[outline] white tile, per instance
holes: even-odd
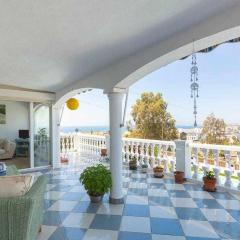
[[[101,204],[97,212],[99,214],[103,214],[118,215],[122,215],[124,205],[122,204],[117,205],[106,203],[102,203],[104,204]]]
[[[42,231],[38,234],[37,239],[38,240],[47,240],[53,233],[57,228],[56,226],[50,226],[42,225],[41,230]]]
[[[165,184],[166,189],[169,190],[185,190],[184,186],[181,184],[176,184],[172,183],[174,184]]]
[[[164,183],[163,179],[157,178],[148,178],[147,181],[147,183]]]
[[[69,201],[59,200],[53,204],[49,209],[48,207],[48,210],[53,211],[72,211],[73,209],[78,203],[77,201]]]
[[[197,208],[197,206],[195,202],[190,198],[172,198],[174,197],[170,198],[174,207],[180,207],[193,208]]]
[[[236,200],[227,200],[217,199],[217,200],[219,203],[220,204],[226,209],[239,210],[240,208],[240,201]]]
[[[126,204],[137,204],[144,205],[148,205],[148,197],[146,196],[132,195],[128,195],[126,199]]]
[[[63,180],[65,180],[69,177],[66,175],[55,175],[57,176],[53,176],[52,179]]]
[[[128,177],[122,177],[123,182],[127,183],[130,182],[130,178]]]
[[[118,236],[118,232],[117,231],[105,230],[93,229],[89,229],[85,234],[83,240],[117,240]]]
[[[46,191],[44,198],[50,200],[59,200],[65,193],[66,192],[54,191],[48,191],[47,193]]]
[[[152,217],[161,218],[176,219],[178,218],[176,214],[175,209],[173,207],[157,206],[151,206],[149,207],[150,209],[150,216]]]
[[[61,182],[61,185],[73,186],[77,184],[78,183],[80,183],[76,180],[65,180]]]
[[[151,232],[150,223],[150,219],[146,217],[139,217],[123,216],[122,218],[120,230],[123,231],[136,232],[149,233]]]
[[[212,195],[205,191],[188,191],[188,192],[192,198],[205,199],[214,199],[212,196]]]
[[[185,240],[186,238],[182,236],[176,236],[166,235],[162,235],[152,234],[152,240]]]
[[[147,176],[147,174],[139,173],[132,173],[131,176],[133,178],[146,178]]]
[[[46,189],[46,191],[49,191],[50,190],[56,186],[56,184],[47,184]]]
[[[71,188],[69,192],[86,192],[86,191],[83,186],[75,186]]]
[[[218,236],[209,222],[205,221],[187,220],[180,220],[181,225],[186,236],[189,237],[193,237],[210,238],[218,238]]]
[[[148,191],[148,196],[164,197],[169,197],[168,191],[163,189],[155,189],[149,188]]]
[[[230,193],[231,195],[240,201],[240,194]]]
[[[129,188],[132,188],[145,189],[147,188],[147,184],[146,183],[134,182],[130,182],[129,184]]]
[[[70,213],[63,222],[62,225],[66,227],[84,228],[89,228],[90,225],[95,215],[96,214],[84,213]]]
[[[200,210],[202,211],[202,212],[208,221],[227,222],[236,222],[236,221],[226,210],[222,209],[210,209],[204,208]]]

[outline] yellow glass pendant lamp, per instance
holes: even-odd
[[[71,98],[67,100],[66,104],[68,108],[68,109],[73,110],[77,110],[78,109],[80,104],[79,105],[79,101],[75,98]]]

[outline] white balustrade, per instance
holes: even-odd
[[[216,145],[195,143],[189,142],[186,146],[185,152],[190,154],[189,159],[191,158],[192,166],[189,176],[195,179],[201,180],[202,176],[209,170],[214,171],[218,185],[222,185],[226,187],[233,187],[240,190],[240,147],[236,146]],[[124,164],[128,164],[130,160],[136,159],[138,165],[147,164],[151,169],[157,165],[164,165],[165,173],[173,173],[176,168],[176,156],[175,152],[176,150],[176,144],[172,141],[165,141],[145,139],[129,138],[122,138],[122,156]],[[100,155],[101,149],[107,148],[106,143],[106,136],[95,135],[79,133],[72,133],[68,134],[61,134],[60,143],[62,153],[72,152],[87,151],[93,154]],[[235,176],[234,181],[232,176]]]
[[[205,174],[209,170],[213,171],[217,180],[217,185],[222,185],[229,188],[234,186],[234,189],[240,189],[240,174],[239,170],[240,162],[240,146],[217,145],[207,144],[193,143],[189,143],[189,146],[192,150],[192,155],[193,173],[192,178],[198,178]],[[201,152],[202,154],[203,160],[199,161],[199,153],[201,156]],[[201,168],[203,175],[199,174]],[[235,180],[231,177],[235,175]]]

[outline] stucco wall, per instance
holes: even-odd
[[[18,130],[21,129],[29,129],[29,103],[24,102],[6,101],[0,101],[0,104],[6,104],[6,124],[0,124],[0,138],[6,138],[12,140],[16,140],[14,139],[18,137]]]

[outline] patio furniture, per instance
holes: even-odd
[[[15,143],[10,141],[6,139],[0,139],[0,160],[7,159],[11,159],[13,156],[15,152],[16,145]]]
[[[39,231],[41,227],[43,216],[43,207],[44,193],[46,189],[47,180],[46,176],[43,175],[38,177],[38,178],[31,188],[24,196],[7,198],[0,198],[0,239],[9,240],[35,240]],[[15,166],[11,166],[7,168],[7,175],[18,175],[19,173]]]
[[[16,146],[16,156],[19,157],[28,157],[29,155],[29,138],[26,139],[22,138],[17,138],[16,140],[15,138]]]

